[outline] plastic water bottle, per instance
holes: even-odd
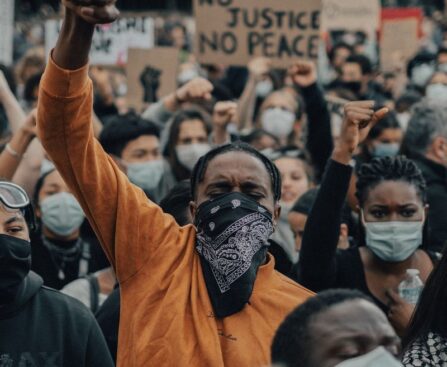
[[[416,269],[406,269],[406,278],[399,284],[398,288],[400,296],[409,304],[417,304],[418,300],[423,289],[424,285],[422,281],[419,276],[420,272]]]

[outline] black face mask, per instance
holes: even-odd
[[[268,240],[273,232],[273,224],[272,215],[268,210],[246,195],[239,193],[222,194],[216,199],[205,202],[199,206],[195,220],[195,224],[198,230],[196,244],[196,248],[200,256],[202,268],[208,292],[216,318],[222,318],[234,314],[242,310],[248,301],[251,295],[259,266],[264,262],[269,244]]]
[[[31,266],[31,247],[30,242],[7,235],[0,234],[0,304],[6,304],[14,300],[17,293],[22,282],[29,273]]]

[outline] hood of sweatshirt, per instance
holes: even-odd
[[[33,297],[38,293],[41,288],[43,284],[43,279],[38,275],[34,272],[30,271],[27,276],[23,281],[20,286],[20,288],[13,302],[0,307],[0,319],[4,319],[9,318],[13,316],[24,308]]]

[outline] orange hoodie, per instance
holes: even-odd
[[[312,293],[275,271],[273,256],[259,269],[250,303],[240,312],[224,319],[215,319],[195,247],[196,232],[193,226],[179,227],[171,216],[164,214],[160,208],[148,200],[142,190],[132,185],[94,138],[91,122],[92,112],[92,83],[88,76],[88,65],[76,71],[63,70],[50,60],[41,83],[38,111],[38,130],[42,144],[83,208],[115,270],[121,286],[121,308],[118,355],[118,366],[215,366],[254,367],[267,365],[270,361],[270,345],[275,332],[280,323],[289,312],[308,298]]]

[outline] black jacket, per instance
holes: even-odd
[[[443,247],[447,244],[447,168],[439,164],[420,155],[413,155],[415,154],[409,156],[417,165],[422,172],[427,184],[427,197],[429,208],[428,220],[430,231],[430,245],[429,250],[438,252],[442,252]]]
[[[46,366],[69,367],[111,367],[113,363],[103,337],[94,317],[86,307],[76,300],[51,289],[44,287],[42,279],[37,274],[30,272],[23,282],[14,302],[0,307],[0,366],[29,366],[42,367]]]

